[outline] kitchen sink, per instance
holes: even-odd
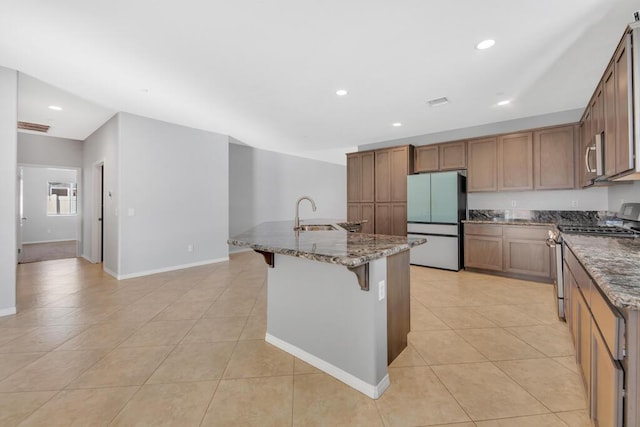
[[[333,226],[328,224],[305,224],[300,226],[300,231],[331,231],[336,230],[338,229]]]

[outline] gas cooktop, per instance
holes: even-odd
[[[559,225],[558,228],[561,232],[568,234],[586,234],[612,237],[635,237],[639,234],[633,230],[622,227],[614,226],[581,225]]]

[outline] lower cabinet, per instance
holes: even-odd
[[[367,222],[362,224],[361,232],[367,234],[373,234],[375,231],[375,224],[374,222],[375,218],[374,203],[348,203],[347,208],[347,221],[363,220],[367,220]]]
[[[406,203],[375,203],[375,234],[380,234],[402,236],[407,236],[407,210]]]
[[[569,299],[570,306],[569,313],[566,317],[576,350],[576,361],[583,379],[588,400],[588,414],[597,427],[622,427],[624,418],[623,405],[624,372],[618,359],[622,357],[619,337],[623,334],[624,320],[614,307],[604,306],[604,298],[586,271],[571,252],[565,248],[565,279],[569,281],[570,294]],[[608,343],[613,343],[614,349]]]
[[[552,281],[554,272],[552,266],[552,252],[545,242],[546,240],[548,227],[530,226],[508,226],[489,224],[479,224],[467,223],[464,227],[464,242],[465,268],[472,268],[503,273],[510,275],[537,278],[547,281]]]

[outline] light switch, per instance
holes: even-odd
[[[133,208],[128,208],[128,216],[131,217],[135,216],[135,209]]]
[[[385,280],[383,280],[379,282],[378,291],[378,297],[379,301],[383,301],[386,296],[386,285]]]

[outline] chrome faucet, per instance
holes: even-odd
[[[300,198],[299,198],[296,204],[296,210],[294,224],[294,230],[300,230],[299,208],[301,201],[306,199],[307,200],[311,203],[313,212],[317,211],[316,210],[316,205],[312,198],[308,196],[304,196]]]

